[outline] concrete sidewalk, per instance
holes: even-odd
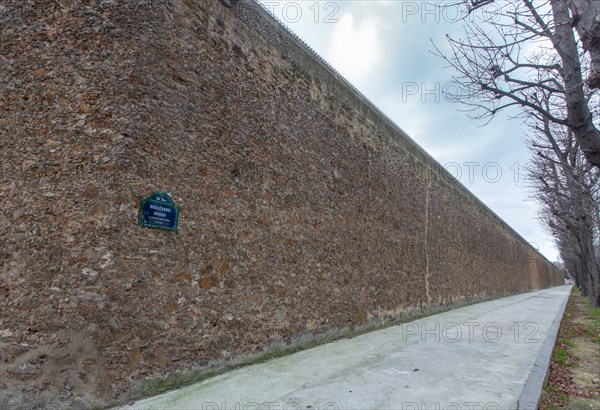
[[[204,409],[208,410],[259,409],[378,409],[435,410],[536,408],[535,404],[556,333],[557,322],[572,287],[564,286],[508,297],[465,307],[345,340],[338,341],[267,362],[238,369],[186,388],[134,403],[121,409]],[[525,390],[525,403],[517,404]]]

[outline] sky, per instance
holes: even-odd
[[[451,86],[452,68],[447,68],[445,62],[433,54],[433,42],[443,50],[447,47],[446,34],[461,38],[463,30],[458,7],[448,7],[448,1],[374,0],[305,1],[261,0],[261,4],[330,64],[484,203],[551,261],[559,260],[554,240],[537,218],[538,206],[526,184],[525,168],[531,155],[524,141],[525,129],[520,119],[511,119],[515,112],[501,112],[487,125],[480,121],[470,119],[461,105],[448,102],[442,93]]]

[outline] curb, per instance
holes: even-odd
[[[546,338],[539,352],[532,370],[525,385],[524,389],[518,401],[518,410],[537,410],[541,397],[543,388],[547,380],[551,358],[562,318],[571,293],[569,292],[562,304],[549,330]]]

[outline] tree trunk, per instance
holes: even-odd
[[[580,238],[582,250],[581,259],[583,271],[586,276],[586,280],[587,296],[589,296],[590,304],[591,307],[600,307],[600,273],[594,250],[593,233],[591,229],[586,230],[583,226],[582,233]]]
[[[590,55],[592,63],[591,70],[588,76],[587,83],[590,88],[600,89],[600,2],[597,0],[570,0],[569,5],[573,15],[575,27],[582,42],[584,48]]]
[[[595,211],[594,204],[589,201],[587,195],[582,191],[583,181],[576,179],[572,173],[567,173],[567,187],[571,201],[570,209],[572,216],[572,226],[570,234],[573,236],[573,251],[575,255],[575,259],[580,267],[580,274],[582,278],[582,287],[580,287],[583,296],[589,296],[591,307],[598,307],[600,292],[600,273],[594,249]],[[562,164],[563,168],[569,166],[562,157]]]
[[[583,85],[583,79],[576,41],[571,22],[567,0],[551,0],[551,4],[555,28],[555,38],[553,44],[562,61],[562,76],[565,86],[565,95],[567,103],[567,120],[586,157],[590,163],[600,168],[600,132],[594,125],[593,120],[586,101]]]
[[[588,278],[584,273],[579,253],[572,249],[566,249],[563,247],[561,247],[561,258],[563,259],[566,268],[572,277],[577,287],[580,291],[583,296],[587,296],[587,282]]]

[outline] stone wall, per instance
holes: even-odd
[[[253,2],[172,0],[93,0],[89,1],[5,0],[0,5],[0,146],[1,174],[0,397],[3,404],[100,406],[125,400],[130,387],[141,380],[258,352],[278,343],[292,343],[339,329],[360,329],[382,319],[390,321],[528,290],[562,284],[562,275],[385,117]],[[140,199],[154,191],[168,191],[181,208],[178,233],[142,228],[135,223]]]

